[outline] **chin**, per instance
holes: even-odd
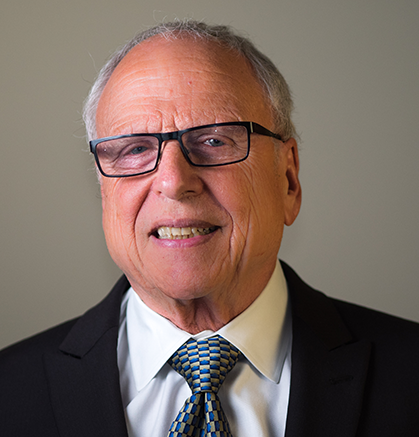
[[[208,296],[214,288],[208,286],[208,282],[200,280],[198,281],[189,281],[186,283],[178,283],[174,282],[158,288],[167,296],[175,299],[184,300],[199,299]]]

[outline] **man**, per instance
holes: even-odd
[[[290,116],[292,105],[287,84],[274,66],[247,41],[225,28],[192,22],[161,25],[138,36],[114,56],[102,70],[85,105],[86,124],[100,179],[103,203],[103,225],[109,251],[124,275],[105,300],[82,316],[1,352],[0,434],[6,436],[164,436],[168,435],[301,436],[419,436],[418,405],[419,329],[416,324],[328,298],[305,285],[289,267],[276,261],[284,225],[291,225],[299,212],[301,197],[297,144]],[[188,348],[209,353],[198,365],[183,366]],[[210,389],[196,389],[190,378],[206,384],[201,368],[209,370]],[[221,377],[217,368],[226,365]]]

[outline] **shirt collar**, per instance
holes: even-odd
[[[291,335],[291,324],[287,309],[288,297],[286,281],[280,264],[277,262],[275,269],[268,283],[263,291],[253,303],[242,313],[218,331],[217,333],[236,346],[257,370],[273,382],[278,383],[280,378],[283,365],[288,348]]]
[[[258,371],[274,382],[278,384],[291,336],[291,325],[287,312],[287,303],[288,299],[286,283],[280,264],[277,262],[274,272],[265,288],[255,301],[242,313],[215,333],[220,335],[235,345]],[[191,337],[202,338],[215,334],[211,331],[205,331],[194,336],[178,328],[171,322],[146,306],[131,287],[127,294],[126,322],[128,349],[137,390],[144,388],[156,375],[175,351]]]

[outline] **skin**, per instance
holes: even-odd
[[[161,161],[155,173],[129,178],[102,178],[103,229],[111,256],[126,275],[134,290],[147,305],[182,329],[193,334],[208,329],[217,330],[246,309],[261,293],[273,272],[285,225],[291,225],[300,210],[301,191],[298,179],[298,154],[295,140],[291,139],[284,143],[271,138],[252,134],[250,155],[246,161],[225,167],[211,168],[193,167],[186,162],[176,141],[166,141]],[[274,131],[270,106],[245,59],[217,44],[187,39],[167,40],[160,36],[155,36],[138,45],[127,54],[112,75],[100,99],[97,114],[98,137],[141,132],[168,132],[206,124],[241,120],[257,122]],[[217,230],[208,235],[182,240],[163,240],[156,238],[155,231],[160,226],[184,227],[188,226],[205,227],[216,226]]]

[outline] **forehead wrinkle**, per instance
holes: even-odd
[[[134,118],[126,119],[121,120],[118,116],[114,117],[110,115],[107,119],[107,133],[102,136],[108,136],[109,131],[114,135],[137,133],[148,133],[167,132],[185,129],[196,126],[229,121],[242,121],[241,111],[227,110],[222,110],[216,111],[204,108],[199,110],[194,110],[191,108],[187,110],[174,107],[171,109],[149,104],[142,107],[141,114]]]
[[[172,44],[165,40],[160,40],[155,50],[150,50],[155,37],[138,45],[122,60],[113,73],[104,91],[108,91],[110,84],[114,90],[126,85],[132,88],[139,88],[143,92],[148,89],[154,87],[160,90],[159,95],[172,97],[174,90],[184,87],[187,81],[193,86],[197,83],[207,83],[213,88],[215,84],[223,87],[226,83],[230,83],[232,88],[238,91],[249,85],[249,81],[258,88],[261,88],[252,70],[245,59],[236,52],[229,51],[226,59],[226,50],[218,44],[198,42],[193,43],[193,49],[189,46],[185,55],[185,46],[179,49],[178,44]],[[168,56],[159,56],[159,52],[168,52]],[[174,88],[168,88],[168,83]]]
[[[243,87],[249,88],[247,81],[239,80],[224,72],[198,71],[193,72],[189,71],[176,72],[170,72],[166,75],[148,77],[142,76],[139,77],[137,72],[131,73],[132,79],[128,76],[115,84],[113,88],[109,90],[109,96],[111,99],[115,97],[117,98],[121,88],[127,88],[132,90],[131,94],[132,98],[145,98],[152,97],[164,100],[188,96],[195,95],[197,86],[203,90],[196,94],[207,94],[209,89],[215,94],[219,88],[224,94],[226,84],[230,84],[231,95],[235,100],[239,100],[238,96],[235,92],[243,89]],[[256,88],[259,86],[255,82]]]
[[[192,85],[189,92],[167,93],[163,96],[157,93],[155,89],[148,96],[139,90],[135,93],[131,93],[128,100],[110,97],[108,101],[105,122],[108,130],[112,131],[112,134],[121,134],[137,132],[162,132],[183,129],[198,125],[220,122],[242,120],[242,114],[248,113],[249,107],[233,92],[216,92],[209,95],[206,91]],[[135,113],[135,119],[127,119],[120,114]],[[196,105],[198,100],[201,105]],[[163,84],[161,89],[165,90]]]
[[[208,79],[207,84],[203,86],[201,80],[197,87],[194,80],[186,87],[177,81],[173,81],[173,86],[167,86],[167,82],[156,79],[154,84],[143,78],[137,78],[127,86],[127,90],[134,88],[127,98],[122,97],[118,89],[114,88],[109,90],[102,100],[101,105],[108,116],[113,115],[113,117],[118,118],[119,114],[124,114],[128,108],[136,107],[137,112],[145,112],[151,110],[154,112],[163,112],[165,108],[170,108],[171,111],[177,111],[177,104],[181,104],[184,109],[189,106],[191,112],[196,111],[193,107],[198,99],[204,108],[208,105],[217,105],[221,108],[225,107],[225,103],[238,109],[243,106],[243,102],[237,95],[234,90],[226,92],[225,88],[217,91],[218,86],[212,81]],[[215,91],[210,94],[206,90],[211,87]],[[107,116],[109,125],[113,123]],[[142,83],[146,86],[136,86]],[[121,84],[125,89],[125,84]]]
[[[208,50],[208,43],[205,47],[195,44],[186,54],[184,46],[177,52],[178,45],[168,51],[166,43],[163,51],[158,45],[155,50],[150,51],[151,44],[146,47],[141,43],[136,53],[130,53],[123,59],[114,72],[105,88],[99,103],[97,115],[102,117],[104,130],[113,134],[134,132],[164,132],[181,129],[203,124],[249,119],[256,121],[250,114],[266,114],[266,100],[261,87],[245,59],[239,55],[233,56],[219,51],[220,47],[211,46],[214,50]]]

